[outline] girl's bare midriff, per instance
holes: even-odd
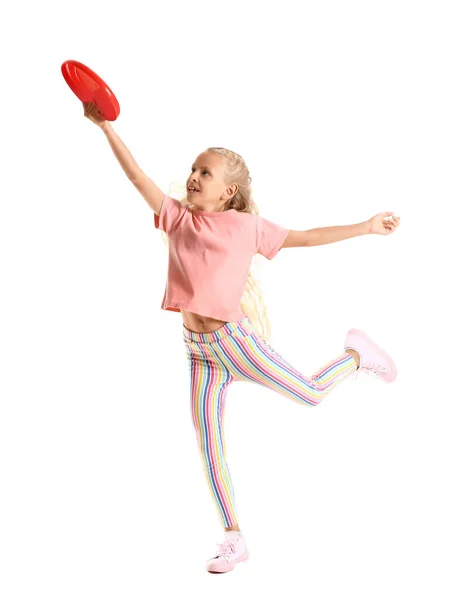
[[[209,333],[214,331],[222,327],[226,322],[212,318],[203,316],[198,314],[187,311],[181,310],[184,325],[188,329],[195,332],[202,333]]]

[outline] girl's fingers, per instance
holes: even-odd
[[[393,215],[386,219],[383,219],[382,223],[386,234],[389,234],[394,232],[398,226],[399,225],[400,217],[397,217]]]

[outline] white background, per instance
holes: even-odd
[[[455,221],[457,196],[457,24],[452,2],[246,2],[188,2],[134,2],[24,3],[7,8],[2,24],[0,276],[0,396],[0,596],[5,600],[39,598],[89,600],[162,597],[235,598],[269,595],[313,599],[457,598],[456,371]],[[251,558],[221,579],[207,573],[204,566],[225,536],[204,478],[189,409],[187,370],[180,314],[160,310],[167,269],[167,250],[149,207],[122,171],[102,131],[83,116],[83,106],[61,77],[61,63],[78,59],[104,78],[120,102],[121,114],[113,126],[144,171],[166,192],[172,179],[184,182],[197,155],[209,146],[223,146],[242,154],[251,172],[253,195],[262,216],[294,230],[361,222],[385,210],[401,216],[401,226],[392,236],[369,235],[319,247],[282,249],[271,262],[261,256],[261,279],[273,329],[273,347],[307,376],[341,352],[348,328],[361,328],[394,357],[400,374],[389,386],[368,376],[345,380],[316,409],[307,408],[257,385],[238,382],[228,392],[225,419],[228,464],[234,484],[240,528],[244,531]]]

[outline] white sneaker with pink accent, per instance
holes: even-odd
[[[356,379],[361,371],[373,375],[387,383],[393,382],[397,375],[397,368],[392,358],[388,353],[378,346],[363,332],[357,329],[350,329],[347,334],[345,342],[345,349],[351,349],[355,350],[359,353],[360,361],[360,365],[353,378]]]
[[[230,571],[234,568],[237,563],[247,560],[249,555],[243,535],[241,531],[225,531],[225,542],[221,544],[218,544],[219,548],[214,557],[213,557],[207,561],[206,566],[207,571],[211,573],[222,573]]]

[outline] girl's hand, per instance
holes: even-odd
[[[89,102],[83,102],[84,112],[84,116],[86,117],[100,127],[104,127],[102,126],[107,122],[103,117],[102,113],[95,103]]]
[[[370,228],[370,233],[380,234],[383,235],[387,235],[395,231],[395,229],[399,226],[400,222],[400,217],[391,216],[392,218],[385,220],[384,218],[395,214],[392,212],[383,212],[385,213],[380,213],[373,217],[369,220]]]

